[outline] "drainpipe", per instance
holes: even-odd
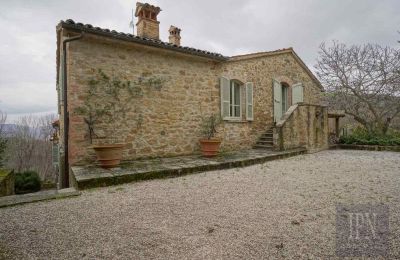
[[[69,167],[68,152],[69,154],[68,148],[69,144],[68,143],[69,123],[69,119],[67,90],[67,55],[66,57],[67,52],[66,49],[67,43],[81,39],[84,35],[83,31],[80,35],[68,38],[63,40],[63,76],[64,74],[63,81],[63,97],[64,105],[63,109],[64,115],[63,122],[64,120],[64,168],[62,188],[66,188],[69,187]]]

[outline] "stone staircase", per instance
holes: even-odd
[[[271,127],[264,133],[261,136],[253,147],[253,148],[260,149],[267,149],[272,150],[273,148],[273,128]]]

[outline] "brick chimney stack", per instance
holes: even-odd
[[[136,25],[137,27],[137,35],[141,37],[151,38],[154,39],[159,40],[159,21],[157,21],[157,16],[161,10],[159,7],[154,6],[147,3],[142,3],[138,2],[137,1],[136,6],[135,16],[138,17],[138,21]]]
[[[180,39],[181,39],[180,35],[181,29],[180,29],[176,27],[171,25],[169,31],[169,43],[179,46],[180,46]]]

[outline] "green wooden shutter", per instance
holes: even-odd
[[[282,87],[280,83],[278,81],[274,80],[273,81],[273,95],[274,113],[274,122],[278,122],[281,119],[282,115]]]
[[[303,85],[300,83],[296,84],[295,83],[292,87],[292,104],[294,104],[298,103],[303,102]]]
[[[230,117],[230,81],[228,78],[222,77],[220,79],[220,85],[221,105],[221,115],[222,119],[226,119]]]
[[[251,82],[247,82],[246,85],[246,119],[248,120],[252,120],[254,119],[253,112],[253,83]]]

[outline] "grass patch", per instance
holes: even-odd
[[[6,177],[11,173],[11,171],[4,169],[0,169],[0,181],[4,179]]]

